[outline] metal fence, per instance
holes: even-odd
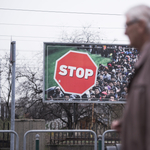
[[[2,133],[0,133],[0,147],[3,148],[9,148],[10,146],[10,133],[6,132],[8,133],[4,132]],[[0,122],[0,130],[9,130],[10,128],[10,123],[8,122]]]
[[[97,135],[94,131],[90,130],[29,130],[24,134],[23,145],[23,150],[26,150],[26,144],[29,144],[27,143],[26,142],[26,138],[27,134],[32,133],[48,133],[54,137],[50,139],[53,140],[54,143],[52,144],[58,145],[63,142],[68,145],[76,144],[85,145],[91,144],[94,146],[94,150],[97,150],[97,143],[98,145],[97,139]],[[114,130],[108,130],[103,133],[101,142],[103,147],[99,146],[100,149],[105,150],[106,147],[111,146],[109,147],[114,146],[115,148],[115,146],[120,144],[120,138],[118,133]],[[0,133],[12,133],[16,135],[16,150],[19,150],[19,137],[17,133],[15,131],[11,130],[0,130]],[[51,146],[51,143],[50,144]]]
[[[120,138],[119,133],[116,132],[116,130],[108,130],[104,132],[102,136],[102,150],[105,150],[105,147],[108,146],[115,146],[116,144],[120,144],[121,140],[120,142]]]
[[[27,131],[24,135],[24,139],[23,144],[24,142],[23,146],[24,146],[23,150],[26,150],[26,137],[28,133],[48,133],[46,132],[53,133],[58,133],[56,132],[65,133],[63,132],[68,133],[77,133],[75,132],[79,133],[77,132],[86,133],[92,133],[94,142],[94,150],[97,150],[97,136],[95,132],[91,130],[31,130]]]
[[[10,119],[9,108],[9,104],[7,103],[1,102],[0,105],[0,130],[10,130]],[[9,148],[10,146],[10,133],[6,132],[8,133],[6,133],[2,132],[4,133],[0,133],[0,147],[3,148]]]
[[[0,133],[12,133],[16,135],[16,150],[19,150],[19,137],[17,133],[15,131],[11,130],[0,130]]]
[[[71,144],[69,145],[79,144],[81,145],[94,144],[94,138],[92,134],[90,133],[81,133],[83,132],[79,133],[80,132],[74,133],[75,132],[67,133],[59,133],[61,132],[55,133],[56,132],[51,132],[50,135],[50,139],[49,143],[46,144],[55,145],[64,145]]]
[[[78,145],[76,144],[83,145],[90,145],[94,143],[94,139],[93,134],[89,133],[85,133],[79,132],[75,133],[75,132],[70,133],[58,132],[50,132],[52,133],[47,133],[46,136],[46,144],[49,145],[68,145],[66,144],[74,145]],[[87,129],[90,130],[90,129],[94,131],[97,135],[99,134],[98,129],[99,131],[99,127],[97,123],[95,123],[92,127],[91,124],[82,124],[78,125],[76,129],[79,130],[83,130]],[[102,134],[105,130],[105,128],[102,128]]]

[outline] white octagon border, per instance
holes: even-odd
[[[54,79],[56,82],[60,87],[63,91],[64,93],[71,94],[76,94],[81,96],[82,95],[92,87],[96,84],[97,76],[98,67],[97,66],[88,53],[75,51],[71,50],[69,51],[58,59],[56,61],[54,75]],[[55,78],[56,74],[56,70],[58,61],[62,59],[64,57],[70,53],[71,52],[82,54],[86,54],[96,67],[95,80],[94,84],[92,85],[86,90],[81,94],[77,93],[69,92],[65,91],[63,88]]]

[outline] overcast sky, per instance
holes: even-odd
[[[17,47],[17,52],[20,57],[26,55],[27,58],[31,59],[31,55],[33,58],[35,53],[43,50],[43,42],[59,42],[61,36],[63,31],[67,32],[69,34],[76,30],[79,31],[84,27],[91,25],[91,30],[100,32],[101,41],[99,42],[108,44],[112,43],[123,44],[129,44],[127,37],[124,34],[124,28],[125,20],[124,13],[131,7],[140,4],[146,4],[150,6],[150,0],[0,0],[0,53],[1,51],[0,59],[3,53],[7,51],[9,52],[10,44],[10,40],[16,41]]]

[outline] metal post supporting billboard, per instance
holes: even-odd
[[[89,132],[94,134],[94,142],[95,140],[94,145],[94,150],[97,150],[97,137],[96,133],[92,130],[31,130],[27,131],[24,135],[23,144],[23,150],[26,150],[26,137],[28,133],[40,133],[55,132]]]
[[[10,55],[10,62],[12,65],[12,86],[11,84],[12,88],[11,88],[12,90],[11,105],[11,130],[13,130],[14,132],[15,128],[15,71],[16,55],[16,42],[14,41],[11,42]],[[10,149],[10,150],[14,150],[14,134],[11,134]]]

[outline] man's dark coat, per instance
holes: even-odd
[[[130,85],[129,94],[128,92],[127,102],[124,114],[122,120],[122,130],[121,134],[122,142],[122,150],[150,150],[150,41],[146,43],[145,43],[140,52],[140,56],[138,61],[136,62],[135,67],[135,75]]]

